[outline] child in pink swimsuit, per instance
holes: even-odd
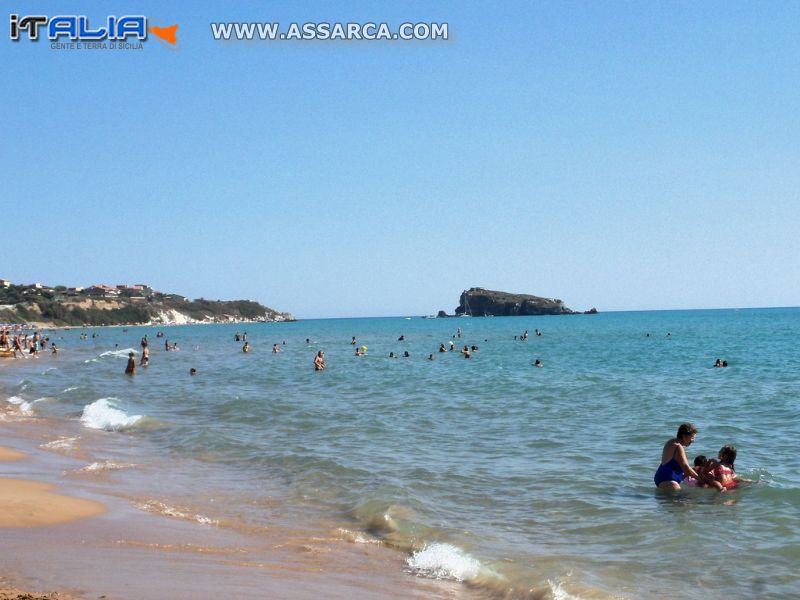
[[[735,488],[738,485],[739,479],[735,473],[734,464],[737,454],[735,447],[731,445],[725,445],[720,450],[718,454],[719,462],[713,471],[715,480],[726,490]]]

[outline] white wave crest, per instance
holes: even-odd
[[[80,419],[84,426],[93,429],[99,429],[109,431],[119,431],[136,425],[144,416],[138,415],[129,416],[122,410],[114,406],[115,398],[102,398],[84,407],[82,415]]]
[[[413,553],[406,561],[411,570],[419,575],[436,579],[443,579],[454,580],[459,582],[473,579],[478,575],[481,568],[481,563],[455,546],[443,542],[430,545],[419,551]]]
[[[97,358],[102,358],[108,356],[119,357],[124,358],[128,358],[129,353],[134,352],[132,353],[137,354],[137,351],[132,348],[126,348],[124,349],[118,349],[101,353]]]
[[[62,393],[66,393],[79,389],[79,386],[72,386],[62,390]]]

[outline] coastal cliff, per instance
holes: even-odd
[[[0,286],[0,323],[28,323],[40,326],[78,326],[166,324],[218,323],[284,321],[293,321],[294,317],[290,313],[280,312],[250,300],[216,301],[201,299],[190,300],[178,294],[164,293],[152,289],[145,285],[111,287],[99,285],[88,288],[46,287],[39,284],[25,285],[12,285],[7,283]]]
[[[488,290],[476,287],[462,292],[459,305],[455,310],[456,316],[466,315],[475,316],[523,316],[581,314],[566,307],[563,301],[559,299],[541,297],[525,294],[517,294],[499,291]],[[593,314],[598,311],[594,308],[584,314]]]

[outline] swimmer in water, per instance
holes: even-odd
[[[314,362],[315,371],[322,371],[326,368],[324,356],[324,351],[320,350],[315,357]]]
[[[244,353],[248,353],[250,349],[249,344],[246,340],[242,348],[242,350]]]
[[[534,366],[538,368],[542,368],[543,366],[543,365],[540,359],[537,358],[535,361]]]

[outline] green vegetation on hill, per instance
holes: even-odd
[[[52,288],[38,288],[31,286],[11,285],[0,288],[0,322],[14,323],[45,322],[60,326],[144,324],[151,322],[169,321],[175,318],[175,311],[188,320],[209,322],[223,322],[243,320],[294,320],[290,314],[279,312],[253,301],[245,300],[224,301],[200,299],[190,300],[178,295],[150,291],[146,293],[123,290],[118,294],[111,293],[105,294],[97,290],[71,291],[62,285]]]

